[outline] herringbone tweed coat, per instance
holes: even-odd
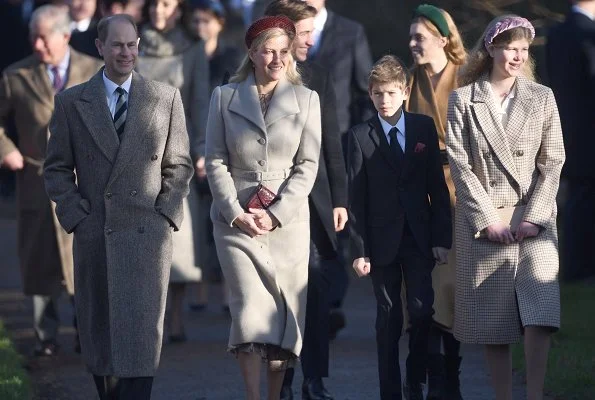
[[[45,183],[48,194],[56,204],[56,215],[66,232],[74,232],[75,305],[83,358],[91,373],[102,376],[133,377],[153,376],[159,363],[162,342],[163,322],[172,255],[172,227],[177,230],[183,221],[183,200],[189,192],[188,184],[193,172],[183,107],[179,90],[164,84],[147,80],[133,72],[124,132],[119,140],[107,103],[102,70],[87,82],[56,95],[56,108],[50,124],[50,136],[45,167]]]
[[[455,337],[464,342],[487,344],[505,344],[517,342],[521,337],[522,327],[530,325],[558,328],[560,324],[560,311],[558,275],[558,242],[556,226],[556,198],[561,170],[565,157],[558,111],[552,91],[548,88],[521,77],[517,78],[507,126],[503,128],[487,78],[486,75],[474,83],[458,89],[451,94],[449,101],[446,143],[457,200],[455,216],[457,266],[455,304]],[[518,243],[507,245],[474,238],[476,233],[499,220],[496,208],[527,204],[523,219],[541,227],[538,236]]]
[[[211,214],[217,251],[224,276],[230,288],[230,308],[232,320],[229,344],[230,348],[243,343],[267,343],[277,345],[299,356],[301,350],[305,320],[310,234],[308,197],[316,178],[320,155],[321,127],[320,105],[317,93],[302,86],[293,85],[284,79],[277,84],[267,112],[263,118],[253,74],[244,81],[216,88],[212,96],[207,129],[206,156],[207,173],[213,196]],[[233,225],[233,221],[244,212],[243,207],[260,182],[278,195],[280,199],[268,209],[281,223],[276,229],[260,237],[252,238]]]

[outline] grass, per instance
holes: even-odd
[[[561,284],[562,327],[553,337],[549,357],[548,368],[545,385],[546,392],[556,400],[583,400],[593,398],[593,391],[595,387],[595,319],[593,315],[595,308],[595,286],[592,282],[588,284]],[[524,373],[524,359],[523,348],[520,344],[513,347],[513,363],[515,370]]]
[[[16,351],[1,321],[0,322],[0,399],[5,400],[23,400],[31,398],[31,394],[29,377],[22,367],[21,357]]]

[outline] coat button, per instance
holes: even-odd
[[[136,190],[132,190],[130,193],[131,196],[136,196],[137,192]]]
[[[494,180],[491,180],[489,183],[490,187],[495,187],[497,184],[498,183]]]
[[[492,156],[491,152],[485,152],[484,154],[484,158],[491,158]]]
[[[264,166],[266,163],[266,161],[264,160],[259,160],[258,163],[260,166]]]
[[[262,145],[263,145],[267,142],[266,141],[264,138],[260,138],[259,140],[258,138],[258,143]]]
[[[106,231],[105,231],[107,235],[111,235],[113,232],[113,230],[111,229],[106,229]]]
[[[113,198],[112,197],[112,193],[107,192],[109,193],[106,194],[106,198],[109,199]]]
[[[522,157],[524,154],[523,150],[517,150],[515,153],[517,157]]]
[[[151,160],[154,161],[155,161],[159,158],[158,157],[157,155],[153,155],[152,157],[151,155]]]
[[[145,231],[144,227],[140,226],[142,227],[138,227],[138,233],[142,233],[141,234],[145,232]]]

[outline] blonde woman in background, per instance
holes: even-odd
[[[451,16],[444,10],[431,5],[423,4],[416,9],[410,28],[410,38],[409,45],[415,65],[412,70],[410,84],[411,91],[410,96],[406,101],[406,108],[409,112],[425,114],[433,118],[438,134],[440,148],[443,158],[443,168],[450,195],[451,206],[454,213],[455,193],[447,158],[445,140],[448,99],[451,92],[458,87],[457,79],[460,67],[466,61],[466,52],[459,32]],[[434,324],[430,331],[428,347],[428,389],[427,400],[461,400],[459,370],[461,362],[460,351],[460,343],[454,337],[451,330],[454,322],[454,294],[456,262],[454,247],[449,253],[449,260],[447,265],[437,265],[433,270],[432,274],[434,294]],[[441,346],[444,351],[444,357],[441,352]]]

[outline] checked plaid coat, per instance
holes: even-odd
[[[559,286],[557,281],[558,267],[558,243],[556,227],[556,197],[561,169],[565,158],[561,128],[555,99],[550,89],[521,77],[517,78],[506,128],[503,128],[486,75],[474,83],[456,90],[451,95],[449,101],[446,143],[457,199],[455,214],[457,264],[455,306],[455,336],[462,342],[486,344],[506,344],[520,341],[523,326],[534,325],[558,329],[560,322]],[[499,220],[496,208],[526,204],[524,219],[540,226],[541,230],[537,237],[526,239],[521,243],[507,245],[474,238],[476,233]]]

